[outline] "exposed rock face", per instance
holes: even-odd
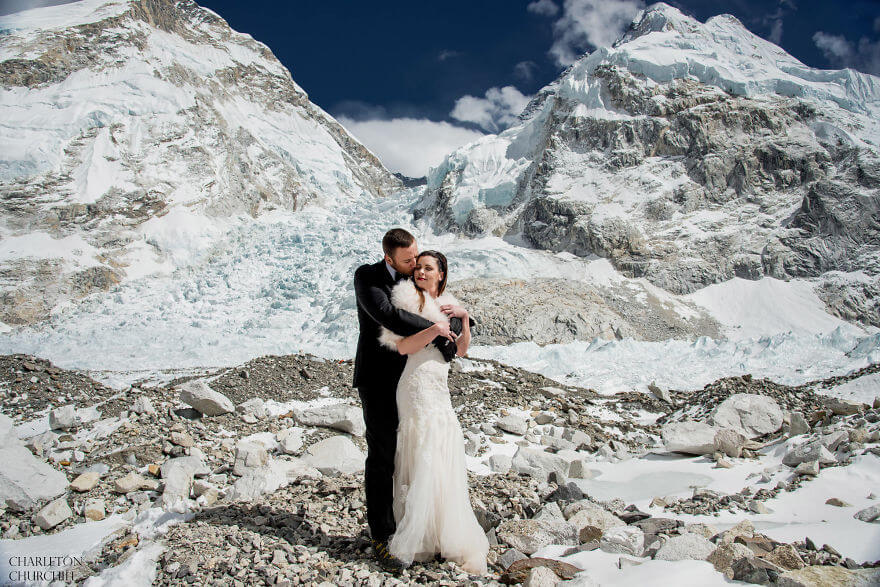
[[[175,257],[175,240],[206,239],[207,253],[224,231],[222,220],[275,209],[296,210],[313,201],[387,195],[402,185],[375,157],[320,108],[316,107],[265,45],[232,30],[222,18],[191,1],[141,0],[130,2],[88,0],[72,18],[66,6],[42,9],[41,19],[31,19],[27,12],[3,16],[4,43],[0,56],[0,85],[6,90],[0,104],[6,130],[0,130],[0,142],[11,147],[0,158],[0,210],[3,238],[37,234],[37,256],[5,259],[1,266],[0,320],[13,325],[43,320],[57,303],[108,289],[131,275],[130,267],[147,260],[164,270],[199,260]],[[212,227],[196,235],[183,226],[193,224]],[[70,254],[52,253],[52,249],[74,250]]]
[[[537,248],[606,257],[625,275],[647,278],[652,283],[674,293],[685,293],[735,277],[822,278],[820,295],[837,314],[880,324],[876,293],[880,268],[880,160],[877,150],[880,85],[874,77],[850,71],[826,72],[811,70],[775,46],[751,34],[734,17],[717,16],[702,24],[660,3],[648,9],[615,46],[584,56],[532,100],[516,125],[497,136],[490,136],[449,155],[430,177],[415,216],[429,216],[439,228],[470,234],[520,235]],[[858,278],[825,273],[864,271]],[[750,46],[746,57],[739,46]]]

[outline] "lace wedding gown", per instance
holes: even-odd
[[[451,403],[448,386],[449,366],[436,346],[432,344],[409,356],[397,388],[397,404],[399,419],[395,462],[393,507],[397,528],[389,543],[389,551],[404,562],[430,559],[436,553],[459,564],[463,569],[472,574],[483,575],[487,573],[488,541],[474,514],[469,499],[463,433]],[[420,314],[433,321],[446,318],[438,308],[443,303],[458,303],[447,293],[435,300],[426,294],[426,303]],[[415,288],[410,291],[405,283],[394,287],[391,302],[405,309],[418,311],[417,305],[406,304]],[[400,338],[386,331],[382,338]]]

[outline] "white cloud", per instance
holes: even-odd
[[[438,54],[437,59],[441,62],[448,60],[448,59],[458,57],[462,55],[462,53],[458,51],[450,50],[441,50]]]
[[[341,124],[377,156],[388,169],[412,177],[421,177],[426,175],[429,168],[437,166],[447,154],[458,148],[483,136],[480,132],[456,126],[446,122],[436,122],[425,119],[407,118],[398,118],[387,120],[373,120],[357,121],[341,115],[337,120]]]
[[[527,9],[530,12],[544,16],[554,16],[559,12],[559,7],[551,0],[537,0],[528,4]]]
[[[813,36],[813,41],[831,63],[839,67],[849,67],[869,74],[880,75],[880,41],[874,42],[865,37],[861,38],[857,45],[851,42],[841,35],[832,35],[818,30]]]
[[[554,42],[549,52],[559,66],[567,66],[574,62],[584,51],[598,47],[609,46],[621,36],[638,12],[645,7],[643,0],[565,0],[562,15],[554,24]]]
[[[514,67],[514,75],[518,78],[524,81],[530,81],[534,78],[534,73],[537,68],[537,64],[532,61],[528,60],[517,63]]]
[[[450,114],[451,117],[464,122],[471,122],[490,132],[497,132],[510,125],[532,98],[523,94],[516,88],[512,86],[506,86],[502,88],[493,87],[486,91],[484,99],[468,95],[459,98]]]

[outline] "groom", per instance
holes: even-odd
[[[404,565],[387,551],[387,542],[396,529],[392,507],[394,462],[398,421],[396,398],[396,388],[406,362],[406,357],[379,344],[380,325],[402,336],[412,335],[434,324],[413,313],[396,308],[390,303],[391,288],[401,280],[410,278],[415,267],[418,251],[414,236],[402,228],[394,228],[386,233],[382,242],[384,257],[380,262],[360,266],[354,273],[354,283],[360,329],[355,362],[353,387],[358,388],[364,415],[368,452],[365,465],[365,489],[368,523],[377,559],[385,569],[400,570]],[[453,333],[438,337],[433,342],[449,361],[456,351]]]

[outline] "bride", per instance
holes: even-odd
[[[469,316],[454,297],[444,292],[447,280],[447,262],[444,255],[435,251],[424,251],[418,256],[414,276],[415,282],[403,280],[392,289],[391,301],[396,307],[416,313],[434,322],[433,326],[405,338],[382,328],[379,342],[409,356],[397,388],[399,422],[395,460],[393,509],[397,528],[389,543],[389,551],[406,564],[429,559],[437,553],[457,563],[470,574],[487,575],[488,541],[471,508],[468,493],[463,434],[450,400],[447,382],[449,366],[442,354],[431,341],[449,326],[445,310],[462,321],[462,333],[456,338],[457,354],[464,357],[470,342]]]

